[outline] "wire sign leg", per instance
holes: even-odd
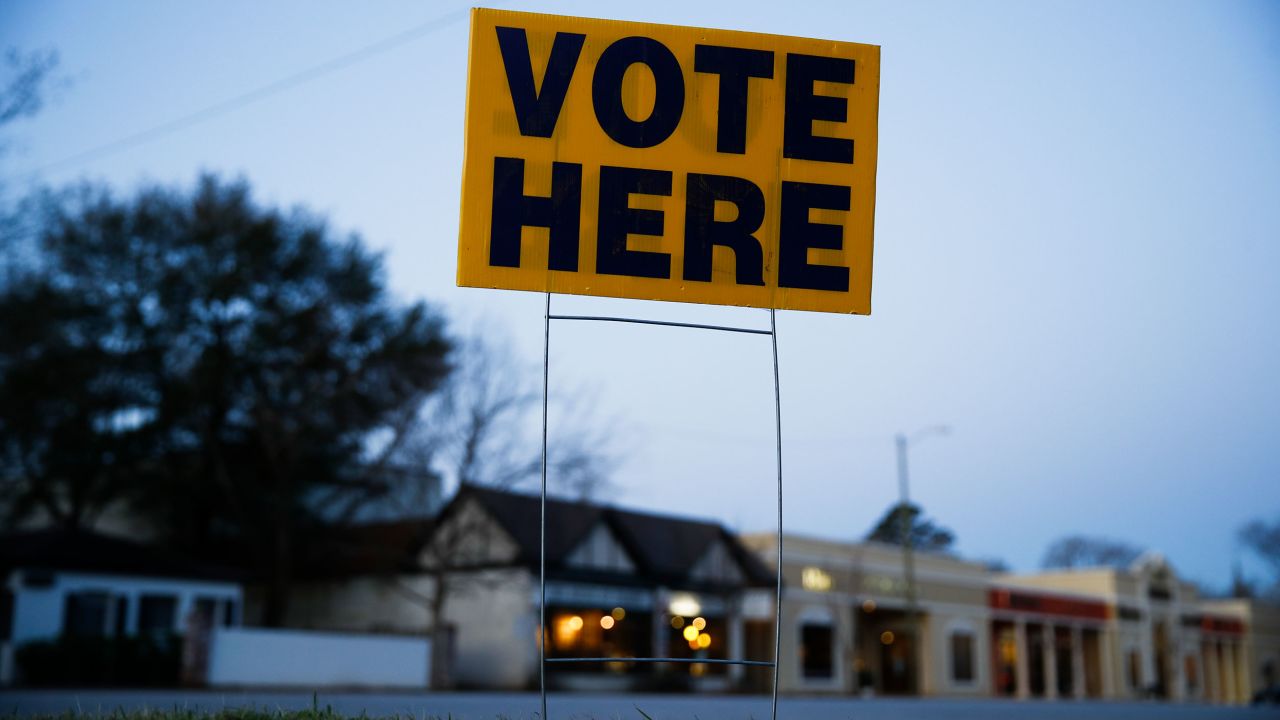
[[[783,526],[783,482],[781,414],[776,322],[775,310],[770,308],[770,320],[775,398],[775,412],[777,463],[777,513],[778,519],[776,557],[777,578],[775,604],[775,646],[774,650],[771,719],[777,720],[777,712],[780,664],[780,630],[781,626]]]
[[[699,663],[773,667],[771,718],[777,720],[779,688],[782,588],[783,516],[783,479],[781,413],[776,312],[770,308],[770,330],[614,317],[551,314],[551,294],[547,292],[545,305],[542,404],[542,442],[539,575],[539,635],[538,643],[541,720],[549,720],[547,710],[546,667],[548,663],[597,663],[616,662],[620,658],[546,658],[546,548],[548,465],[548,409],[550,320],[617,322],[763,335],[770,335],[772,345],[777,461],[777,543],[774,656],[772,661],[723,659],[669,658],[625,658],[630,663]]]
[[[541,711],[540,720],[547,720],[547,701],[545,676],[546,668],[546,651],[545,647],[548,637],[545,626],[546,586],[545,568],[546,562],[546,505],[547,491],[548,385],[549,363],[549,338],[551,293],[547,292],[544,316],[544,349],[542,411],[542,447],[540,525],[540,570],[539,637],[538,641],[539,653],[539,678]]]

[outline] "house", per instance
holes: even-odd
[[[165,636],[182,636],[191,620],[197,619],[208,626],[232,626],[240,624],[243,600],[241,587],[234,574],[222,569],[198,565],[162,549],[90,531],[49,528],[0,534],[0,684],[8,685],[20,679],[17,658],[20,648],[34,643],[53,642],[63,638],[96,639],[151,637],[163,644]]]
[[[614,662],[548,664],[548,685],[565,688],[626,689],[654,686],[725,690],[747,680],[742,667],[707,663],[656,665],[627,662],[632,657],[771,659],[773,575],[723,526],[714,522],[634,511],[591,503],[547,499],[546,552],[546,641],[548,658],[619,658]],[[433,524],[421,520],[363,526],[353,530],[364,546],[324,563],[291,596],[289,623],[292,627],[365,632],[431,632],[437,585],[445,588],[440,614],[450,640],[435,661],[447,663],[452,682],[460,686],[519,689],[536,684],[538,673],[540,502],[537,496],[467,486],[458,493]]]

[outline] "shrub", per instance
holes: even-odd
[[[79,686],[109,686],[158,687],[178,685],[181,665],[181,639],[175,635],[151,635],[120,637],[78,637],[65,635],[54,641],[38,641],[25,644],[18,648],[15,655],[19,680],[23,685],[38,687]]]

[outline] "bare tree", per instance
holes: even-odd
[[[1041,564],[1045,568],[1058,568],[1063,569],[1093,567],[1105,567],[1126,568],[1142,554],[1142,549],[1125,542],[1107,538],[1073,535],[1060,538],[1052,543],[1047,550]]]
[[[490,329],[457,342],[453,370],[443,390],[428,400],[414,434],[407,440],[401,457],[417,464],[426,463],[455,488],[469,485],[507,489],[529,486],[540,477],[542,457],[538,426],[541,392],[536,369],[520,364],[505,338]],[[594,418],[592,398],[579,389],[553,396],[553,412],[563,420],[548,438],[548,480],[553,487],[578,499],[589,499],[607,491],[607,471],[615,462],[610,440],[613,421]]]
[[[15,48],[7,48],[0,63],[0,160],[12,149],[12,142],[8,136],[9,127],[17,121],[35,116],[57,89],[68,84],[67,79],[54,77],[59,58],[55,50],[42,50],[23,52]],[[0,286],[14,282],[13,275],[32,262],[35,251],[35,231],[24,210],[9,199],[7,192],[9,177],[0,177]]]
[[[18,119],[33,116],[42,108],[53,83],[53,71],[58,63],[58,54],[52,50],[33,51],[24,53],[13,47],[4,52],[3,68],[0,74],[0,127]]]
[[[396,452],[396,466],[420,468],[422,477],[441,477],[456,493],[473,486],[505,490],[533,486],[541,475],[542,452],[539,428],[541,401],[540,374],[536,368],[520,364],[503,335],[489,328],[456,342],[451,375],[441,390],[426,401],[418,425]],[[491,581],[474,569],[488,560],[487,534],[494,530],[484,517],[458,511],[436,523],[418,560],[430,581],[428,593],[414,587],[402,577],[389,578],[399,593],[427,608],[432,636],[432,688],[451,686],[448,651],[450,640],[444,613],[450,598],[483,591]],[[575,390],[552,399],[560,422],[548,441],[548,484],[575,499],[587,500],[608,491],[607,473],[618,461],[611,448],[613,421],[595,419],[590,395]],[[421,507],[400,506],[402,516],[421,514]],[[401,500],[421,497],[421,493],[399,492],[390,496]]]
[[[1269,522],[1262,520],[1254,520],[1239,529],[1239,541],[1269,566],[1272,576],[1272,584],[1268,594],[1280,597],[1280,518]],[[1236,584],[1244,585],[1241,578]]]

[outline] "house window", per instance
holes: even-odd
[[[195,611],[198,617],[198,620],[202,627],[210,628],[214,626],[217,614],[218,599],[209,597],[197,597],[195,605]]]
[[[177,599],[171,595],[141,595],[139,606],[139,615],[138,630],[139,634],[165,634],[173,632],[175,628],[176,611]]]
[[[573,672],[596,673],[617,673],[633,669],[634,664],[625,662],[627,658],[652,657],[653,620],[649,613],[629,611],[621,607],[601,608],[556,606],[547,608],[549,634],[547,656],[553,658],[588,657],[601,657],[618,658],[617,662],[584,664],[569,666]]]
[[[114,621],[114,635],[118,637],[124,637],[127,633],[127,624],[129,609],[129,600],[128,596],[121,595],[114,598],[115,606],[113,615]]]
[[[222,623],[224,627],[231,627],[235,625],[236,615],[236,602],[232,599],[228,599],[224,601]]]
[[[803,624],[801,628],[801,661],[803,677],[807,679],[827,679],[832,678],[834,673],[833,650],[833,629],[831,625],[825,624]]]
[[[109,596],[104,592],[80,592],[68,594],[64,601],[63,633],[78,637],[100,637],[106,634]]]
[[[972,633],[966,632],[953,632],[950,637],[951,666],[952,670],[952,680],[957,683],[970,683],[974,681],[974,637]]]

